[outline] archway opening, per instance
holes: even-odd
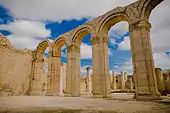
[[[170,94],[170,86],[169,88],[170,83],[169,79],[170,73],[169,69],[170,69],[170,48],[170,43],[169,45],[170,37],[169,39],[170,33],[169,34],[170,28],[170,22],[169,24],[170,16],[170,9],[169,4],[170,6],[170,1],[166,0],[163,1],[163,2],[158,5],[153,9],[153,8],[147,16],[148,18],[149,16],[149,22],[150,22],[152,26],[150,30],[151,43],[152,47],[152,52],[154,61],[156,78],[157,78],[157,83],[158,91],[162,94],[160,95],[165,95]],[[161,17],[166,17],[164,18]]]
[[[130,35],[128,27],[129,27],[128,22],[124,21],[120,21],[122,22],[117,23],[110,27],[108,34],[108,59],[110,69],[111,83],[111,91],[113,95],[113,97],[120,98],[133,98],[134,94],[134,90],[135,82],[134,84],[133,75],[132,56],[130,44]],[[131,95],[128,94],[129,96],[130,97],[126,96],[130,91]],[[114,96],[118,94],[118,96]]]
[[[76,46],[80,49],[80,76],[79,74],[80,78],[80,94],[83,95],[91,95],[92,93],[92,45],[90,41],[91,37],[90,30],[89,32],[88,28],[84,28],[77,32],[77,34],[75,36],[75,42]]]
[[[52,64],[53,62],[53,66],[52,69],[56,68],[55,69],[55,72],[52,72],[52,77],[53,75],[52,81],[56,81],[53,84],[53,92],[57,94],[58,93],[60,95],[62,95],[66,93],[66,70],[67,54],[67,46],[65,37],[61,37],[63,36],[59,37],[54,41],[53,50],[53,55],[52,57],[54,58]]]

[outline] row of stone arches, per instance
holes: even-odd
[[[160,95],[157,90],[156,80],[155,76],[153,59],[151,46],[150,39],[150,28],[151,26],[148,20],[152,10],[159,4],[164,0],[140,0],[124,7],[118,7],[110,11],[103,15],[98,17],[91,21],[84,24],[75,29],[60,36],[54,41],[46,40],[41,42],[38,46],[34,52],[33,56],[33,76],[35,80],[32,83],[32,87],[31,94],[40,94],[40,84],[39,86],[40,77],[43,72],[42,63],[43,59],[43,54],[46,48],[49,47],[49,59],[47,87],[47,93],[49,94],[53,93],[58,94],[60,90],[58,86],[60,85],[60,63],[61,49],[66,43],[67,47],[67,70],[66,87],[67,87],[66,94],[73,96],[80,96],[80,84],[79,86],[80,78],[80,47],[83,37],[88,34],[91,34],[92,52],[93,88],[93,95],[105,97],[110,91],[110,84],[108,60],[108,33],[109,29],[117,23],[122,21],[126,21],[129,25],[130,39],[131,46],[133,67],[136,84],[136,99],[142,99],[146,97],[150,99],[159,99]]]

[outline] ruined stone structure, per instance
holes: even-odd
[[[44,72],[43,65],[43,55],[46,48],[49,47],[48,70],[47,87],[47,91],[46,95],[59,95],[61,90],[60,83],[60,68],[61,64],[60,62],[61,50],[62,46],[67,45],[67,56],[66,79],[66,94],[69,96],[80,96],[80,47],[83,37],[88,34],[91,34],[92,52],[92,78],[93,96],[102,97],[107,97],[110,92],[110,83],[111,79],[109,74],[108,55],[108,33],[109,29],[117,23],[123,21],[127,21],[129,25],[130,39],[132,54],[132,58],[134,74],[136,91],[135,96],[137,100],[151,100],[160,99],[160,94],[157,89],[156,78],[151,46],[150,37],[150,31],[151,25],[148,20],[151,13],[154,8],[164,0],[139,0],[127,6],[123,7],[118,7],[78,27],[71,31],[65,33],[57,37],[55,41],[45,40],[40,43],[35,50],[31,52],[19,51],[12,49],[0,49],[0,51],[12,51],[10,52],[1,52],[1,54],[7,53],[8,54],[14,55],[12,60],[11,56],[7,61],[1,58],[1,63],[3,68],[0,69],[0,74],[1,78],[6,75],[11,76],[21,75],[20,68],[22,66],[22,76],[27,77],[31,75],[31,84],[29,90],[30,95],[42,95],[41,86],[41,81]],[[6,42],[3,44],[1,40],[1,45],[6,46],[11,46]],[[17,73],[12,73],[14,69],[19,71],[15,71]],[[13,70],[8,71],[11,66]],[[8,57],[2,57],[6,59]],[[2,62],[6,62],[5,65]],[[22,88],[18,88],[19,91]],[[11,61],[11,63],[7,63]]]
[[[32,61],[31,63],[32,57],[32,51],[26,49],[24,50],[18,50],[13,47],[8,40],[8,39],[0,34],[0,88],[2,91],[0,95],[24,95],[29,93],[30,77],[31,77],[32,67],[31,69]]]

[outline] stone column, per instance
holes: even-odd
[[[121,90],[125,90],[125,80],[124,73],[122,71],[120,76],[121,76],[120,84],[121,86]]]
[[[164,85],[166,94],[167,93],[169,93],[170,92],[169,88],[170,89],[168,85],[169,79],[170,79],[168,74],[167,73],[163,73]]]
[[[91,41],[92,45],[92,60],[93,80],[94,78],[93,83],[94,81],[93,86],[93,96],[96,97],[107,97],[108,93],[110,93],[110,76],[109,72],[108,57],[108,37],[104,37],[100,36],[102,37],[92,37]]]
[[[129,89],[133,90],[133,85],[132,76],[130,76],[129,78],[128,76],[129,85]]]
[[[52,59],[52,54],[50,51],[48,54],[48,70],[47,83],[46,95],[48,96],[52,96],[53,95],[52,84],[52,64],[53,60],[52,62],[53,57]]]
[[[160,99],[160,94],[157,89],[157,87],[155,71],[153,59],[151,44],[150,39],[150,29],[151,25],[145,20],[139,20],[138,22],[130,24],[129,28],[130,30],[130,38],[132,54],[132,58],[134,74],[136,79],[135,81],[136,83],[136,97],[134,97],[138,100],[151,100]]]
[[[124,72],[124,78],[125,84],[127,81],[127,74],[128,73]]]
[[[116,78],[115,73],[116,72],[112,71],[112,75],[111,84],[111,88],[115,90],[116,90]]]
[[[52,53],[52,51],[50,55],[49,53],[49,58],[48,71],[47,86],[47,91],[46,95],[59,95],[60,93],[60,64],[61,66],[60,60],[61,52],[58,52]]]
[[[157,81],[158,92],[159,91],[161,94],[164,90],[165,92],[164,82],[163,77],[163,73],[161,69],[159,68],[155,68],[156,75]]]
[[[92,92],[92,79],[90,73],[90,67],[88,67],[86,68],[87,72],[86,76],[87,78],[87,90],[85,91],[89,92],[90,95]]]
[[[45,73],[44,68],[44,64],[43,60],[35,59],[33,62],[34,74],[33,72],[32,83],[30,95],[37,95],[37,96],[42,94],[42,87],[43,85],[42,82],[43,84],[42,80],[42,76],[44,76],[44,71]]]
[[[70,45],[67,48],[67,62],[66,77],[66,96],[80,96],[80,73],[81,75],[80,70],[80,47],[74,44]]]
[[[60,52],[55,52],[53,53],[52,62],[52,73],[51,71],[52,77],[52,83],[53,95],[60,95],[60,70],[61,64],[60,60],[61,52],[59,51]]]

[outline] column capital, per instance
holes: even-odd
[[[80,52],[80,46],[78,46],[75,44],[71,44],[67,46],[67,53],[72,52],[70,51]]]
[[[145,29],[149,31],[150,31],[151,25],[147,20],[139,20],[135,22],[130,24],[129,27],[129,31],[131,32],[135,30],[141,29]]]
[[[49,57],[60,57],[61,56],[61,52],[60,51],[52,52],[54,51],[49,51],[48,54]]]
[[[92,37],[91,40],[92,45],[102,43],[108,43],[108,37],[106,36],[102,36],[98,37],[100,36],[94,36],[96,37]]]

